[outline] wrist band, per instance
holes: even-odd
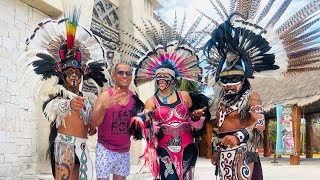
[[[138,115],[137,116],[141,118],[144,123],[146,121],[146,117],[144,113]]]
[[[238,131],[236,133],[232,134],[237,137],[239,141],[239,143],[241,143],[247,141],[249,138],[249,134],[247,130],[246,129],[242,129],[244,130]]]

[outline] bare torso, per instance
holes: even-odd
[[[80,112],[78,111],[74,111],[76,112],[72,112],[71,115],[65,118],[65,128],[62,124],[58,129],[58,133],[60,133],[77,137],[83,138],[87,138],[88,130],[88,126],[85,125],[83,121],[80,117]]]
[[[240,113],[239,115],[238,111],[234,111],[232,112],[226,116],[224,122],[221,127],[218,128],[218,132],[221,133],[236,130],[245,128],[253,124],[255,122],[250,120],[249,120],[247,116],[246,119],[245,118],[241,124],[240,119]],[[221,107],[223,111],[225,110],[225,106],[223,105],[221,105]],[[216,117],[221,117],[218,115],[220,115],[218,111]]]

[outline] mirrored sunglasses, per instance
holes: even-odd
[[[115,74],[122,76],[125,74],[127,76],[132,76],[132,71],[117,71],[117,73]]]

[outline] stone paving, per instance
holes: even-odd
[[[307,159],[302,157],[300,165],[290,165],[290,161],[289,157],[278,158],[277,161],[279,163],[273,163],[273,157],[264,158],[266,157],[261,157],[262,166],[264,175],[264,180],[316,180],[320,179],[320,158]],[[195,180],[216,180],[216,177],[214,175],[214,166],[211,164],[209,159],[202,158],[198,158],[196,167]],[[140,171],[142,165],[131,165],[131,173],[127,180],[151,180],[153,179],[148,169],[144,168]],[[44,175],[39,178],[39,180],[53,180],[52,175]],[[22,179],[29,180],[26,175],[26,177]]]
[[[302,157],[300,165],[290,165],[290,161],[289,157],[285,157],[277,159],[278,163],[270,163],[273,161],[273,157],[267,157],[269,158],[262,157],[261,159],[264,176],[264,180],[295,180],[320,179],[320,158],[307,159]],[[211,164],[209,159],[199,158],[197,162],[196,168],[195,179],[200,180],[215,180],[216,178],[214,175],[214,166]],[[131,166],[131,175],[126,179],[133,180],[140,180],[145,179],[152,180],[151,174],[145,168],[139,173],[140,166]]]

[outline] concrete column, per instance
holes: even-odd
[[[119,1],[119,7],[118,11],[119,15],[119,28],[133,35],[135,35],[134,28],[132,24],[129,21],[134,22],[135,13],[143,11],[143,3],[141,7],[141,5],[140,0],[133,2],[130,0],[123,0]],[[137,158],[141,155],[144,148],[142,148],[145,144],[145,140],[139,141],[134,141],[132,140],[131,144],[131,148],[130,152],[131,156],[131,164],[138,164],[139,158]],[[147,89],[149,93],[149,88],[147,84],[144,88],[142,87],[136,89],[137,92],[139,96],[142,100],[144,102],[150,97],[148,93],[146,93]],[[124,35],[120,34],[120,41],[125,42],[133,44],[131,39]],[[141,15],[140,18],[142,17]]]
[[[300,133],[301,115],[301,107],[297,106],[298,105],[293,105],[292,110],[292,116],[293,134],[295,150],[296,154],[294,155],[290,155],[290,165],[300,165],[300,139],[301,131]]]
[[[313,141],[313,128],[312,115],[307,115],[305,116],[306,122],[306,158],[313,158],[313,146],[314,148]]]

